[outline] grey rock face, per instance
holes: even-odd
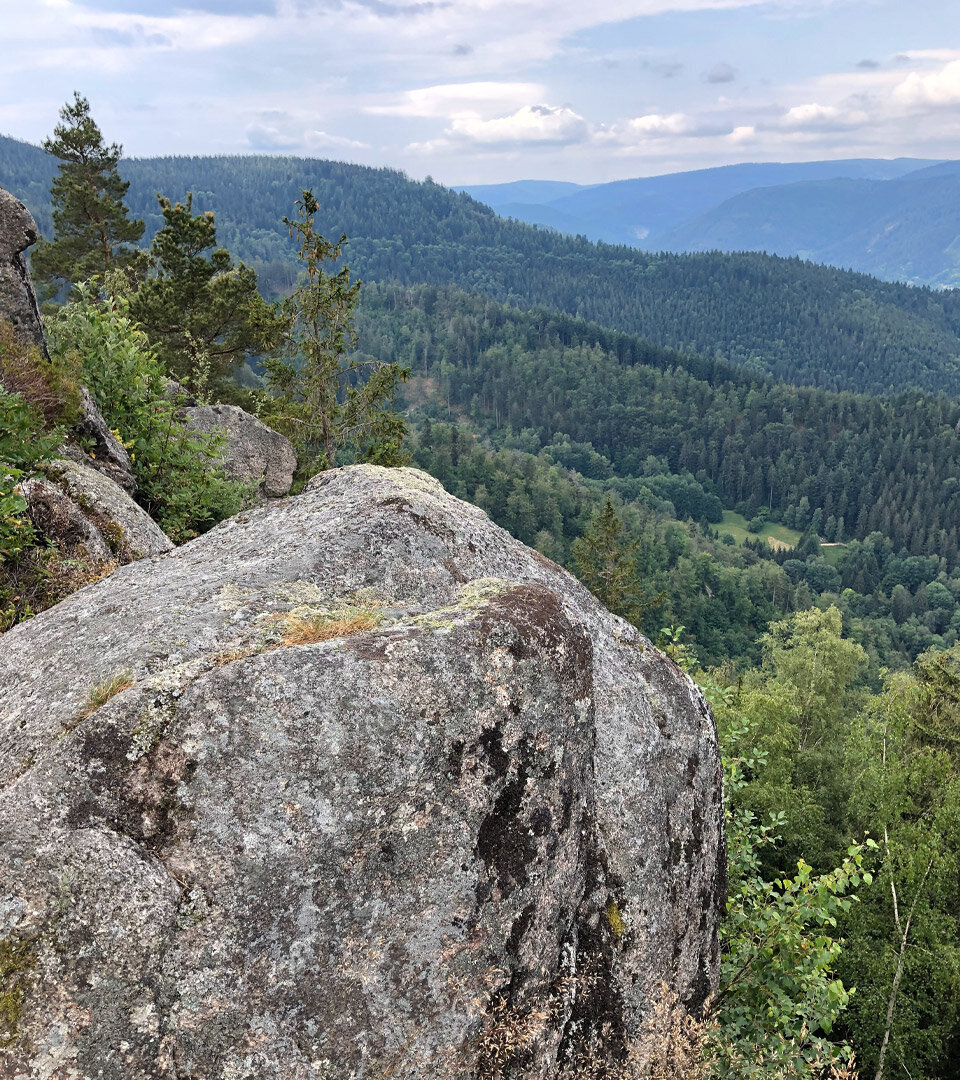
[[[695,1007],[715,985],[723,865],[719,767],[713,720],[694,684],[632,627],[607,613],[575,580],[418,472],[360,466],[321,474],[302,496],[246,512],[163,557],[132,564],[0,637],[0,939],[22,959],[23,1008],[0,1055],[0,1077],[276,1078],[285,1080],[485,1078],[504,1060],[514,1078],[560,1077],[589,1044],[600,1058],[622,1053],[666,985]]]
[[[0,187],[0,316],[11,322],[18,340],[38,346],[46,356],[47,352],[36,296],[30,279],[23,254],[37,239],[38,235],[36,224],[26,207],[10,193]]]
[[[39,505],[49,504],[55,488],[63,509],[71,521],[82,517],[100,538],[100,547],[124,561],[162,554],[174,548],[172,542],[143,509],[132,500],[128,494],[107,476],[86,464],[65,459],[51,462],[45,469],[46,480],[29,481],[22,487],[36,521]],[[55,522],[38,521],[48,538],[59,539]],[[93,555],[92,541],[88,538],[83,540]],[[68,502],[73,509],[65,508]]]
[[[73,430],[73,435],[80,438],[85,445],[92,445],[92,451],[88,454],[72,441],[63,448],[65,454],[75,460],[91,466],[102,473],[129,494],[135,493],[136,485],[129,456],[125,448],[109,428],[98,407],[86,387],[81,387],[80,418]]]
[[[290,441],[238,406],[220,404],[184,408],[178,413],[188,426],[199,432],[222,434],[225,438],[223,463],[225,473],[232,479],[260,485],[261,493],[267,498],[281,497],[289,492],[297,465],[296,455]]]

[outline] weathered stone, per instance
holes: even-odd
[[[26,207],[10,193],[0,187],[0,317],[13,325],[15,339],[39,348],[45,359],[50,360],[36,297],[23,254],[39,238],[35,222]],[[63,451],[69,456],[87,461],[132,494],[136,487],[129,455],[108,427],[87,389],[81,387],[80,416]],[[88,453],[75,444],[75,438],[90,448]]]
[[[71,439],[62,449],[65,456],[94,468],[130,494],[134,493],[137,485],[133,473],[131,460],[125,448],[109,428],[98,407],[86,387],[80,387],[80,418],[74,426],[71,435],[81,440],[82,445],[92,447],[88,452]]]
[[[0,1077],[214,1078],[467,1080],[485,1075],[501,1050],[513,1078],[557,1078],[592,1038],[601,1058],[622,1053],[666,985],[694,1008],[716,984],[716,921],[724,887],[719,767],[713,720],[694,684],[632,627],[608,613],[572,578],[418,472],[360,466],[321,474],[303,495],[246,512],[162,558],[132,564],[0,637],[0,935],[30,954],[30,976],[12,1044],[0,1053]]]
[[[26,207],[8,191],[0,187],[0,316],[12,323],[16,339],[40,348],[44,355],[48,356],[36,297],[23,254],[37,240],[38,234],[36,224]]]
[[[71,496],[55,484],[34,476],[20,484],[20,491],[26,501],[33,525],[45,539],[56,543],[62,552],[72,555],[78,555],[91,563],[111,563],[114,559],[110,545],[101,531],[89,518]]]
[[[124,561],[162,554],[173,548],[173,543],[147,513],[121,488],[101,472],[84,463],[71,460],[56,460],[45,467],[46,476],[64,490],[105,537],[112,549]]]
[[[198,405],[197,399],[184,385],[169,377],[166,382],[165,395],[168,401],[179,408],[194,407]]]
[[[183,408],[178,414],[186,424],[194,430],[208,434],[221,434],[226,439],[222,461],[225,473],[231,479],[259,485],[261,494],[267,498],[281,497],[289,492],[297,465],[296,454],[289,440],[237,406],[220,404]]]

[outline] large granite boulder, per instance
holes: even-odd
[[[293,446],[286,437],[270,428],[257,418],[239,407],[225,404],[183,407],[177,415],[193,430],[207,434],[220,434],[224,439],[222,465],[227,476],[231,479],[257,485],[264,498],[277,498],[286,495],[290,490],[298,462]],[[172,383],[171,393],[176,394],[184,388]]]
[[[716,925],[724,887],[719,761],[712,717],[692,681],[632,627],[607,612],[571,577],[417,471],[359,466],[321,474],[302,495],[250,510],[162,557],[131,564],[0,637],[0,953],[11,1002],[0,1043],[0,1078],[329,1079],[605,1076],[600,1063],[623,1057],[665,993],[696,1009],[715,986],[718,963]]]

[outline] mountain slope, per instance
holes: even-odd
[[[727,200],[748,191],[798,182],[841,178],[878,180],[898,177],[928,163],[920,159],[858,159],[796,163],[761,163],[736,165],[613,182],[552,194],[552,182],[521,181],[513,184],[470,186],[459,188],[504,216],[513,216],[528,223],[554,225],[559,219],[568,223],[567,232],[585,234],[589,239],[640,246],[652,251],[664,246],[661,234],[711,210]],[[545,197],[534,199],[541,191]]]
[[[651,255],[632,248],[598,245],[499,218],[488,208],[431,182],[414,183],[396,171],[285,157],[220,157],[129,160],[120,167],[131,183],[128,203],[134,215],[147,218],[147,238],[160,223],[156,192],[178,199],[192,190],[195,210],[215,212],[220,242],[256,267],[268,292],[288,290],[297,275],[294,247],[280,218],[291,213],[301,187],[311,187],[322,205],[316,226],[327,236],[350,235],[347,260],[362,278],[411,284],[455,285],[517,306],[555,309],[614,328],[640,334],[657,344],[717,357],[791,381],[834,389],[885,392],[914,387],[960,395],[960,296],[882,283],[862,275],[758,254]],[[0,184],[25,197],[41,224],[49,219],[49,204],[40,197],[54,164],[38,149],[0,139]]]
[[[882,181],[849,179],[799,183],[745,192],[662,236],[663,247],[673,251],[760,250],[783,255],[797,254],[814,260],[857,269],[890,280],[953,286],[960,285],[960,171],[953,162],[936,168],[920,170],[897,180]]]

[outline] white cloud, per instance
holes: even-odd
[[[581,142],[589,137],[590,129],[585,119],[566,106],[557,107],[539,104],[523,106],[511,115],[486,120],[473,117],[455,118],[447,134],[451,136],[485,144],[567,144]]]
[[[386,104],[368,105],[364,111],[374,115],[438,118],[492,116],[504,108],[515,107],[543,94],[543,87],[533,83],[485,81],[431,86],[404,91],[401,100]]]
[[[960,59],[954,59],[939,70],[926,76],[913,71],[893,90],[893,95],[896,100],[905,104],[915,106],[931,105],[935,106],[954,105],[960,104]]]
[[[329,149],[350,150],[365,150],[370,149],[370,144],[364,142],[318,130],[308,132],[307,141],[309,148],[317,150]]]
[[[853,128],[868,122],[870,118],[864,110],[816,103],[808,103],[791,107],[780,119],[777,126],[789,130],[818,132]]]

